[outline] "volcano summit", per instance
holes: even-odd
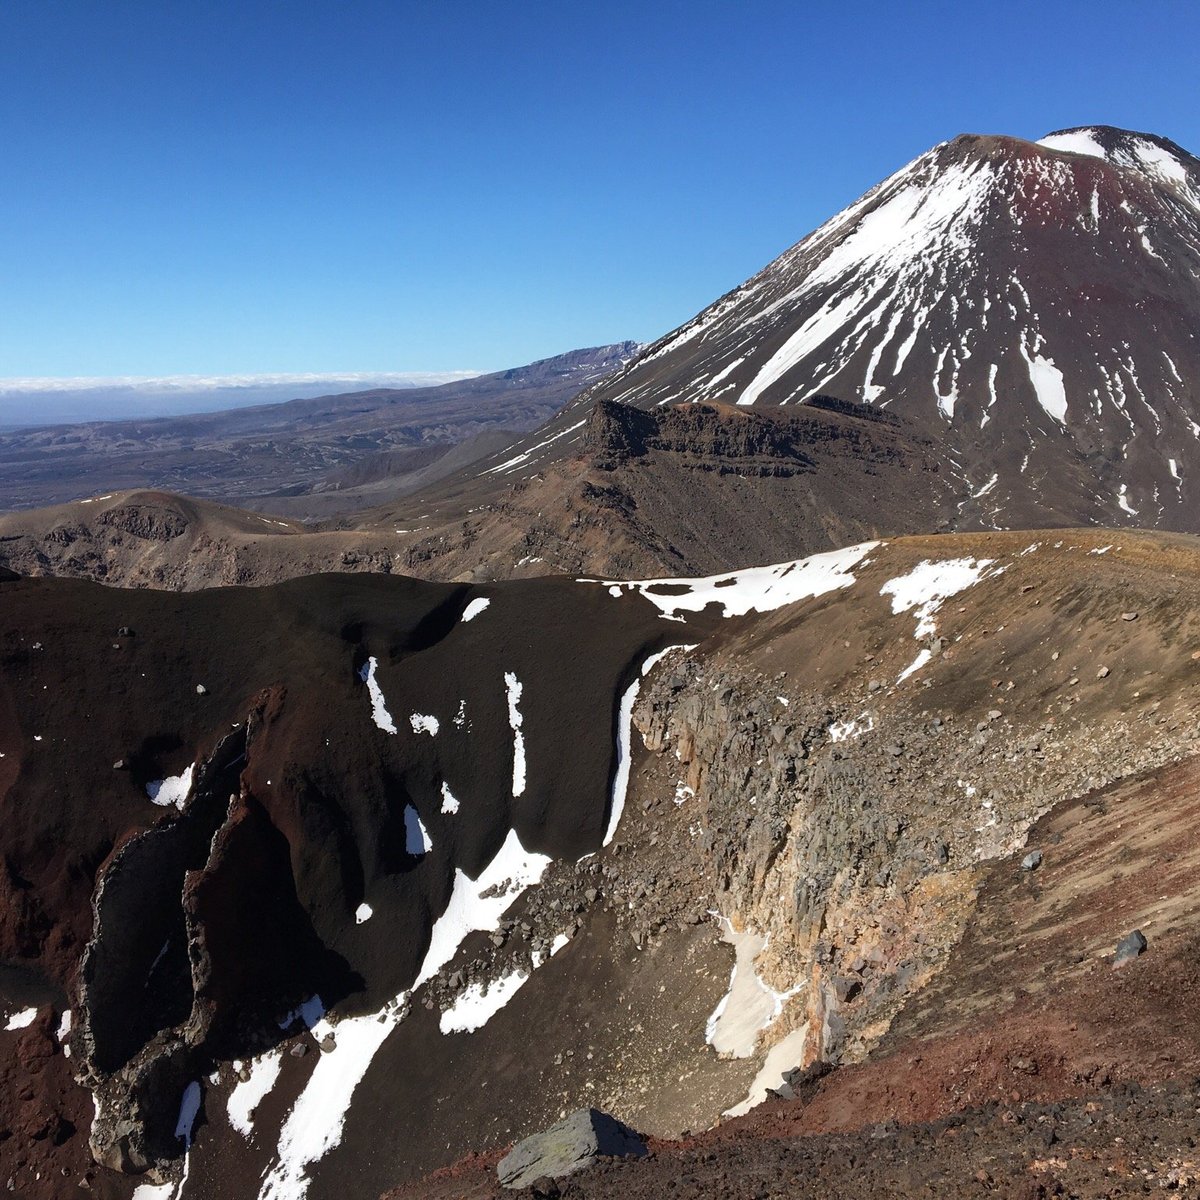
[[[684,404],[714,403],[753,408],[800,404],[818,392],[868,404],[901,417],[946,448],[959,503],[950,526],[1032,526],[1054,522],[1124,524],[1195,530],[1200,519],[1192,492],[1200,461],[1200,160],[1167,139],[1103,126],[1054,132],[1036,143],[1005,136],[962,135],[921,155],[684,325],[651,345],[619,374],[583,393],[550,425],[520,443],[491,468],[504,477],[530,475],[580,445],[587,411],[599,399],[650,410]]]

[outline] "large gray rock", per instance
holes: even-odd
[[[497,1165],[498,1180],[505,1188],[523,1188],[542,1178],[559,1178],[590,1166],[597,1155],[616,1156],[647,1154],[646,1145],[639,1136],[616,1119],[596,1109],[581,1109],[551,1127],[520,1142]]]

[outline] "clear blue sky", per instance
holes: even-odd
[[[645,0],[635,3],[312,0],[3,0],[0,20],[0,377],[248,372],[491,369],[625,336],[647,341],[677,325],[917,153],[958,132],[1004,132],[1034,138],[1063,125],[1104,122],[1159,132],[1200,151],[1200,7],[1178,2],[842,4]]]

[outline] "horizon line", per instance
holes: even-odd
[[[487,372],[471,369],[445,371],[386,371],[306,372],[85,376],[22,376],[0,377],[0,395],[48,392],[126,389],[133,391],[172,391],[231,390],[269,386],[306,385],[328,383],[368,383],[439,384],[475,378]]]

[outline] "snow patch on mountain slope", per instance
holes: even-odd
[[[373,655],[360,670],[359,675],[361,680],[366,683],[371,704],[373,722],[383,731],[393,735],[397,733],[397,728],[386,706],[382,690],[376,678],[377,660]]]
[[[522,732],[523,716],[519,707],[523,686],[514,673],[506,672],[504,676],[506,691],[510,727],[513,734],[513,765],[512,794],[514,798],[521,796],[525,791],[526,781],[526,765],[524,737]]]
[[[165,807],[173,806],[182,810],[190,793],[193,779],[194,764],[187,767],[181,774],[146,783],[146,794],[153,804]]]
[[[378,1012],[333,1022],[322,1021],[318,1028],[320,1036],[331,1036],[334,1048],[322,1053],[313,1072],[282,1126],[276,1161],[264,1181],[259,1200],[305,1200],[310,1182],[307,1169],[339,1144],[352,1097],[380,1047],[402,1019],[410,995],[448,964],[470,932],[496,930],[504,913],[525,889],[539,882],[550,862],[550,857],[525,850],[515,830],[510,830],[503,845],[478,878],[474,880],[456,868],[451,895],[445,911],[433,925],[429,947],[413,988],[403,991]]]
[[[936,632],[935,616],[946,599],[960,593],[983,579],[1002,573],[1005,567],[992,568],[995,560],[987,559],[961,558],[938,561],[924,560],[906,574],[886,581],[879,594],[890,597],[893,615],[914,610],[918,621],[913,636],[918,639],[931,638]],[[923,647],[912,663],[902,671],[897,680],[897,685],[932,661],[932,651]]]
[[[1108,160],[1107,152],[1091,130],[1081,129],[1049,135],[1039,140],[1037,144],[1046,148]]]
[[[722,938],[735,948],[735,963],[731,974],[729,988],[706,1023],[706,1041],[721,1055],[734,1058],[748,1058],[754,1053],[760,1031],[769,1027],[780,1014],[786,1001],[796,994],[803,985],[782,993],[769,986],[755,971],[755,962],[768,945],[768,938],[751,930],[737,931],[727,917],[717,914],[722,927]]]
[[[932,152],[910,164],[884,201],[861,218],[856,227],[806,274],[799,286],[779,298],[753,318],[758,322],[780,307],[828,290],[828,298],[770,357],[742,393],[739,405],[753,404],[765,391],[834,337],[841,335],[841,360],[834,375],[862,342],[877,315],[898,297],[912,295],[905,282],[927,268],[930,259],[968,252],[995,179],[995,168],[989,163],[952,164],[926,183],[921,177],[932,161]],[[852,331],[860,337],[854,347],[846,347]],[[846,328],[856,321],[858,328],[849,332]]]
[[[410,804],[404,808],[404,816],[406,836],[406,852],[413,857],[421,857],[429,853],[432,848],[432,840],[415,807]]]
[[[701,612],[710,604],[719,604],[725,617],[743,616],[751,612],[768,612],[798,601],[817,597],[853,585],[855,577],[850,571],[881,543],[866,542],[794,561],[703,578],[682,578],[636,581],[580,580],[584,582],[602,582],[615,596],[625,592],[637,592],[658,607],[664,616],[672,617],[681,612]]]
[[[231,1126],[244,1137],[248,1138],[252,1135],[254,1111],[273,1087],[279,1076],[282,1064],[282,1050],[276,1049],[256,1058],[250,1063],[248,1077],[236,1084],[226,1103]]]
[[[469,602],[463,612],[461,619],[461,623],[466,623],[472,620],[488,608],[490,604],[490,599],[486,597],[477,597]]]
[[[1042,408],[1052,417],[1061,424],[1066,424],[1067,403],[1063,373],[1055,366],[1052,359],[1037,353],[1031,353],[1023,337],[1020,346],[1020,351],[1026,363],[1031,383],[1038,401]]]
[[[586,423],[586,418],[545,439],[526,450],[503,462],[482,472],[482,475],[501,473],[507,474],[528,463],[542,449],[581,429]]]

